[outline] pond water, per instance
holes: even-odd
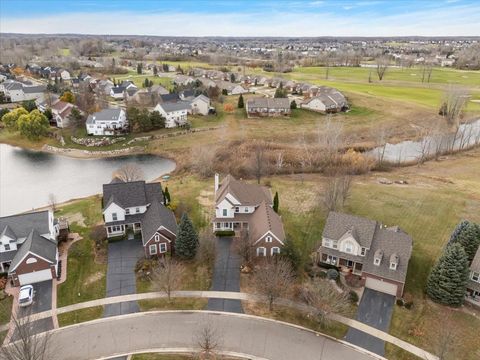
[[[442,134],[438,134],[427,136],[418,141],[405,141],[395,144],[388,143],[384,146],[378,147],[366,153],[380,160],[383,158],[383,161],[397,164],[418,162],[421,159],[430,158],[437,154],[441,155],[449,152],[453,152],[466,149],[480,145],[480,118],[470,123],[460,125],[457,132]]]
[[[102,192],[102,185],[110,181],[115,170],[128,163],[134,163],[142,169],[146,180],[149,181],[175,170],[175,162],[170,160],[152,155],[133,155],[100,159],[78,159],[41,152],[27,150],[0,143],[0,217],[26,211],[48,205],[49,194],[54,194],[58,203],[68,200],[97,194]]]

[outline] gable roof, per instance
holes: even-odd
[[[259,108],[280,109],[290,109],[290,100],[287,98],[268,98],[256,97],[258,98],[248,99],[247,102],[247,108]]]
[[[470,269],[471,271],[480,272],[480,248],[479,246],[470,266]]]
[[[232,195],[243,205],[252,206],[259,205],[263,201],[265,201],[267,205],[273,204],[270,190],[267,188],[259,185],[246,183],[242,181],[237,180],[230,174],[225,177],[216,193],[216,202],[217,204],[223,200],[228,193]]]
[[[15,270],[18,265],[23,261],[25,257],[29,252],[40,257],[53,264],[56,263],[57,245],[56,241],[44,238],[39,234],[36,230],[32,229],[27,237],[27,238],[15,255],[10,266],[9,272]]]
[[[110,184],[103,184],[103,208],[104,210],[113,202],[123,208],[143,206],[155,200],[162,201],[163,199],[161,184],[159,183],[152,183],[146,184],[145,181],[124,182],[115,177]]]
[[[96,121],[117,121],[119,118],[123,110],[119,108],[110,108],[108,109],[104,109],[100,111],[93,114],[89,115],[86,122],[89,124],[93,124]]]
[[[334,240],[338,240],[348,231],[354,231],[357,242],[363,247],[370,249],[372,242],[378,223],[372,220],[348,214],[340,213],[331,211],[328,215],[323,233],[323,237]]]
[[[171,102],[175,102],[180,101],[178,94],[174,93],[171,93],[167,94],[161,94],[160,97],[161,102],[166,103]]]
[[[178,233],[177,232],[177,225],[175,217],[172,211],[159,202],[154,200],[148,208],[142,219],[142,240],[144,245],[148,242],[161,226],[165,227],[168,230],[174,234]]]
[[[49,214],[49,210],[44,210],[46,211],[41,211],[23,214],[14,215],[5,217],[0,217],[0,232],[3,233],[12,235],[14,234],[16,238],[26,238],[29,234],[32,229],[36,230],[40,234],[50,234]]]
[[[191,107],[190,102],[182,101],[177,101],[179,102],[169,103],[160,103],[159,105],[166,113],[183,110],[190,110]]]
[[[249,223],[249,233],[254,242],[258,240],[269,231],[283,243],[285,239],[285,234],[282,221],[279,215],[263,200],[254,212]]]

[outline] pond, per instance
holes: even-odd
[[[378,147],[366,153],[371,155],[377,159],[386,162],[398,164],[402,164],[415,163],[435,156],[457,151],[465,150],[472,147],[480,145],[480,119],[467,124],[461,124],[456,132],[446,133],[439,133],[426,136],[418,141],[405,141],[395,144],[388,143],[383,146]]]
[[[34,209],[48,205],[49,194],[54,194],[57,202],[63,202],[72,199],[102,193],[102,184],[110,182],[113,173],[123,165],[133,163],[141,168],[147,181],[153,180],[174,170],[176,162],[153,155],[132,155],[119,157],[91,159],[78,159],[42,152],[32,151],[0,143],[0,217]]]

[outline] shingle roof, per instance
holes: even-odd
[[[17,239],[27,237],[31,230],[34,229],[41,234],[50,234],[49,219],[49,210],[15,215],[0,218],[0,232],[3,232],[8,225],[9,229],[10,230],[6,230],[11,234],[15,234]]]
[[[377,222],[375,221],[353,215],[335,212],[330,212],[327,218],[323,233],[323,237],[334,240],[338,240],[348,231],[354,229],[357,242],[363,247],[370,249],[377,224]]]
[[[23,88],[23,92],[26,93],[41,93],[45,91],[46,91],[46,87],[42,85],[37,85],[39,86],[24,86]]]
[[[285,234],[282,221],[279,215],[268,205],[263,201],[257,208],[252,215],[249,224],[249,234],[254,242],[256,241],[269,231],[275,235],[283,243],[285,239]]]
[[[10,271],[13,271],[20,263],[29,252],[35,254],[51,263],[56,263],[57,245],[56,241],[44,238],[37,231],[32,229],[27,237],[27,238],[15,255],[10,266]]]
[[[156,183],[146,184],[145,181],[123,182],[115,178],[111,183],[103,185],[103,202],[104,209],[114,202],[118,205],[124,208],[130,207],[141,206],[145,205],[149,202],[147,198],[147,190],[150,194],[154,194],[153,187],[158,188],[161,194],[161,183]]]
[[[471,271],[480,272],[480,247],[479,247],[470,266],[470,269]]]
[[[177,233],[177,225],[175,217],[172,211],[159,202],[152,202],[143,217],[142,222],[142,236],[143,244],[145,245],[147,241],[151,239],[151,238],[161,226],[163,226],[170,231],[175,234]]]
[[[268,188],[258,185],[246,183],[242,181],[237,180],[230,174],[225,177],[216,193],[216,203],[219,203],[229,193],[235,197],[242,205],[258,205],[264,200],[269,206],[273,203],[270,191]]]
[[[160,100],[164,103],[172,102],[176,102],[180,100],[179,95],[175,93],[170,93],[172,94],[164,94],[160,95]]]
[[[170,112],[184,110],[190,110],[191,107],[190,102],[182,101],[178,101],[180,102],[170,103],[163,103],[159,104],[163,109],[166,113]]]
[[[91,115],[89,115],[86,122],[89,124],[93,124],[96,121],[114,121],[118,120],[122,111],[122,109],[117,109],[111,108],[109,109],[104,109]]]
[[[259,108],[280,109],[290,109],[290,100],[287,98],[268,98],[256,97],[258,98],[248,99],[247,102],[247,108]]]

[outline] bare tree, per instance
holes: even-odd
[[[386,56],[380,56],[376,58],[376,69],[377,75],[380,81],[382,80],[388,68],[389,62],[389,58]]]
[[[343,145],[345,140],[344,135],[343,125],[337,121],[333,121],[331,114],[328,114],[325,121],[319,123],[318,134],[318,141],[324,155],[327,164],[334,164],[339,156],[339,150]]]
[[[200,233],[198,246],[196,256],[197,261],[201,264],[204,264],[210,267],[212,266],[215,260],[216,254],[216,241],[214,236],[209,229],[205,229]]]
[[[221,341],[221,337],[219,333],[215,327],[212,322],[207,319],[206,321],[198,331],[195,336],[194,341],[199,349],[199,354],[198,358],[202,360],[212,360],[218,358],[218,350]]]
[[[256,143],[254,147],[254,151],[252,164],[252,168],[254,175],[257,180],[257,183],[260,184],[261,179],[265,172],[265,157],[264,144],[262,143]]]
[[[250,266],[252,262],[254,254],[254,248],[253,243],[249,235],[248,231],[244,229],[240,233],[240,237],[236,243],[236,250],[242,261],[244,265]]]
[[[48,202],[51,208],[53,213],[55,213],[57,209],[57,200],[55,194],[51,193],[50,192]]]
[[[427,126],[427,127],[423,128],[420,134],[421,138],[420,142],[419,155],[417,158],[417,165],[420,165],[424,163],[428,158],[431,154],[431,149],[433,130],[432,128]]]
[[[390,132],[388,128],[384,126],[382,126],[378,129],[377,136],[377,144],[378,148],[377,157],[377,162],[379,166],[382,166],[384,162],[386,148],[388,139],[390,135]]]
[[[327,181],[325,186],[323,199],[323,203],[325,207],[328,211],[335,211],[343,207],[346,201],[349,196],[351,184],[351,176],[344,175],[342,176],[336,176],[330,177]]]
[[[262,267],[255,272],[252,279],[256,293],[263,297],[268,301],[269,309],[272,312],[274,303],[277,299],[286,296],[290,291],[294,281],[294,274],[291,266],[288,261],[278,257],[274,257],[273,259],[269,259]]]
[[[13,341],[0,347],[0,359],[5,360],[50,360],[54,359],[53,352],[50,345],[50,334],[47,332],[39,333],[35,326],[34,320],[28,313],[25,316],[21,317],[13,315],[11,321],[11,326],[13,326]]]
[[[440,360],[453,360],[459,358],[455,355],[455,351],[461,343],[461,339],[459,335],[459,330],[458,326],[455,322],[450,313],[447,313],[442,315],[442,326],[438,326],[436,329],[435,344],[436,352]]]
[[[300,295],[304,302],[314,309],[312,314],[321,324],[326,325],[330,323],[330,314],[336,314],[346,316],[350,315],[352,311],[352,305],[347,292],[341,292],[334,288],[330,282],[325,279],[316,278],[307,282],[306,282],[301,290],[301,294]]]
[[[466,90],[458,88],[451,87],[445,94],[439,113],[444,117],[448,126],[454,130],[458,129],[459,125],[460,118],[467,104],[468,100],[470,96]]]
[[[204,178],[207,178],[213,175],[216,156],[217,147],[213,146],[201,146],[192,148],[191,155],[191,165],[194,171]]]
[[[171,300],[171,293],[179,289],[181,285],[183,276],[185,272],[184,266],[171,258],[164,258],[164,260],[160,261],[159,265],[155,267],[152,273],[152,280],[155,288],[160,291],[164,291],[167,295],[169,303]]]
[[[284,152],[282,151],[278,151],[276,155],[275,164],[275,168],[277,172],[281,171],[284,166]]]
[[[422,66],[422,83],[426,82],[429,83],[430,81],[431,76],[433,68],[433,67],[432,63],[428,62],[425,62]]]
[[[142,180],[144,179],[144,174],[141,168],[137,165],[129,163],[123,166],[117,170],[113,173],[113,177],[115,177],[125,182],[130,182]]]

